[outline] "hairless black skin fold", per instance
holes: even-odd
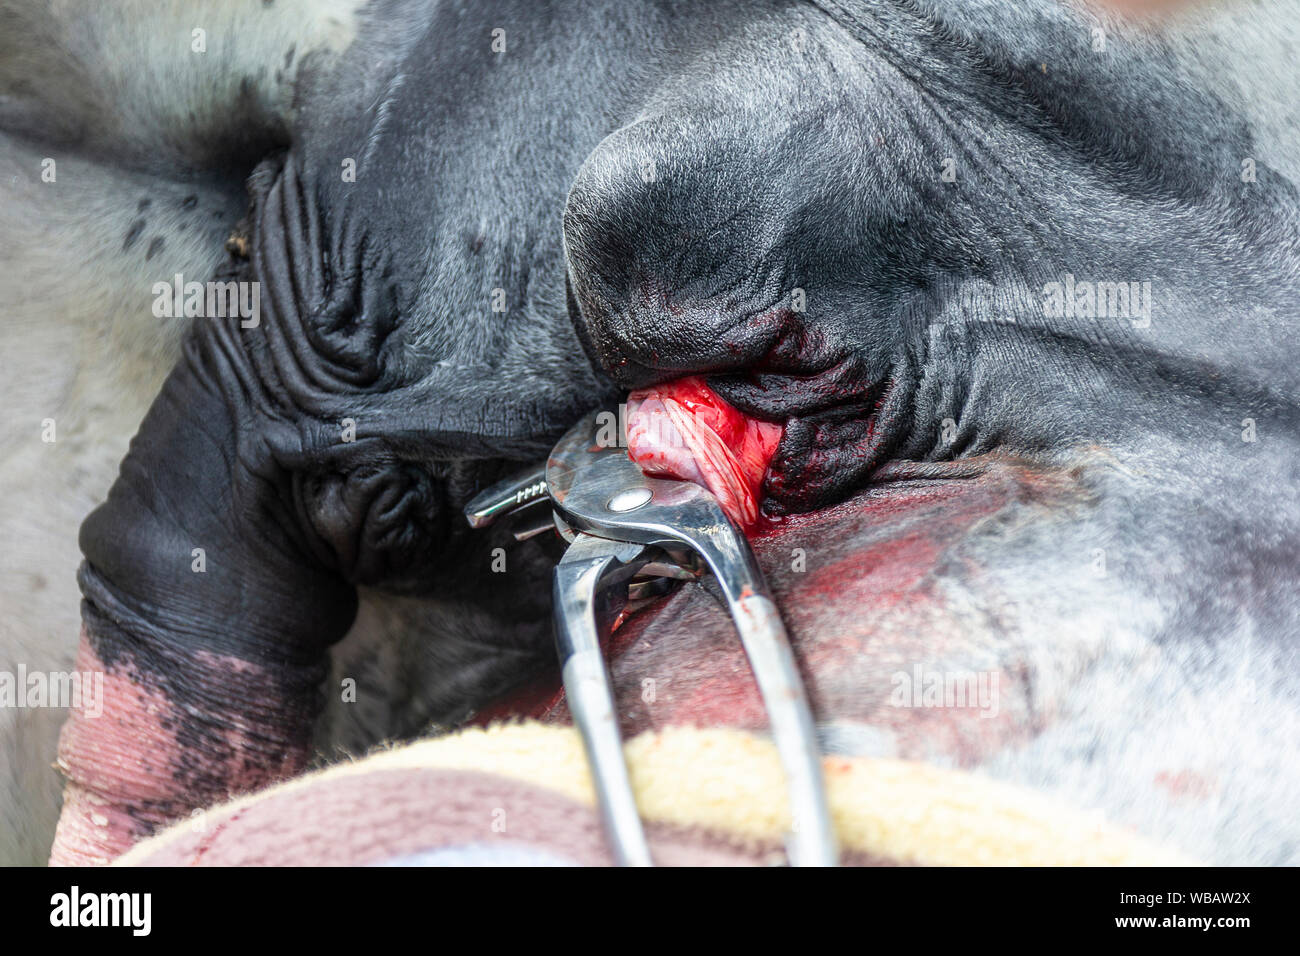
[[[502,643],[541,661],[548,651],[546,561],[522,548],[518,574],[486,573],[507,532],[469,533],[458,513],[476,489],[543,454],[580,415],[637,387],[698,373],[742,412],[786,426],[763,491],[769,516],[806,513],[844,501],[881,476],[978,481],[992,462],[1028,462],[1077,486],[1069,507],[1017,490],[979,526],[982,540],[952,574],[970,614],[952,626],[969,634],[998,631],[990,597],[1038,607],[1045,654],[1061,621],[1093,620],[1208,653],[1243,635],[1260,642],[1259,685],[1294,719],[1294,695],[1281,689],[1297,624],[1299,377],[1293,344],[1300,256],[1296,185],[1261,159],[1243,182],[1242,159],[1260,155],[1248,122],[1185,77],[1161,41],[1116,29],[1098,57],[1088,15],[1049,0],[1010,4],[741,2],[435,3],[379,0],[365,9],[350,47],[302,67],[292,116],[248,178],[247,258],[233,257],[222,277],[261,283],[260,323],[198,320],[105,501],[82,526],[84,621],[88,653],[154,708],[69,723],[61,752],[71,782],[55,859],[110,856],[164,821],[303,767],[329,650],[353,624],[358,586],[422,598],[456,595],[496,609]],[[1084,303],[1054,311],[1050,289],[1124,282],[1130,308],[1109,316]],[[154,749],[127,773],[102,742],[134,736]],[[1111,555],[1108,577],[1082,581],[1076,567],[1096,547]],[[77,823],[90,805],[111,807],[107,828]],[[835,717],[837,697],[821,689],[822,718]],[[189,555],[204,548],[207,573],[192,574]],[[945,511],[923,533],[943,541]],[[1268,440],[1242,441],[1245,419]],[[501,27],[507,52],[489,47]]]

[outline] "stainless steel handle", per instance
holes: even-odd
[[[785,772],[792,822],[788,850],[793,866],[837,866],[838,846],[825,790],[824,775],[819,749],[808,742],[816,740],[815,726],[788,638],[775,604],[765,595],[751,592],[728,604],[765,704],[772,736]]]
[[[554,579],[555,638],[568,705],[582,736],[599,808],[615,860],[621,866],[652,866],[652,861],[636,805],[622,749],[622,741],[609,677],[599,639],[608,632],[627,595],[626,583],[644,564],[648,548],[578,534],[556,569]]]

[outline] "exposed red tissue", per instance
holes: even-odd
[[[758,521],[762,482],[784,431],[783,426],[757,420],[738,411],[713,392],[701,377],[690,377],[632,392],[628,399],[627,432],[629,455],[648,475],[692,481],[709,489],[729,516],[744,529],[750,528]]]

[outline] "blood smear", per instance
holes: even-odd
[[[751,529],[758,520],[762,481],[784,431],[783,426],[747,417],[715,394],[700,377],[690,377],[633,392],[628,399],[627,434],[630,458],[648,475],[688,480],[708,488],[726,512],[743,529]]]

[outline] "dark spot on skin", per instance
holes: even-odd
[[[142,213],[150,207],[151,203],[151,199],[147,197],[140,200],[137,207],[137,212]]]
[[[138,218],[130,226],[125,236],[122,249],[125,251],[129,250],[137,240],[147,224],[143,218]]]
[[[181,209],[187,211],[197,207],[198,199],[196,195],[189,195],[181,202]]]
[[[160,236],[153,238],[148,247],[146,254],[146,261],[150,260],[164,247],[164,238]]]
[[[486,237],[482,232],[469,236],[468,243],[468,249],[474,254],[478,254],[481,250],[486,239]]]
[[[247,259],[249,255],[249,241],[248,236],[238,231],[231,234],[227,239],[225,245],[226,250],[232,255],[242,259]]]

